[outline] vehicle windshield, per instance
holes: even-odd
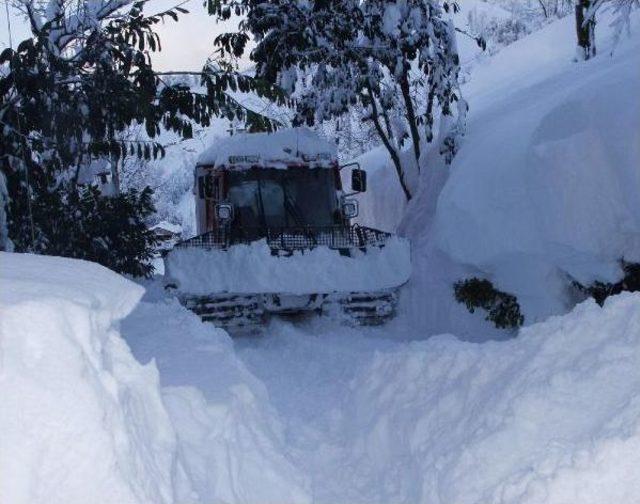
[[[230,172],[228,198],[235,208],[235,225],[244,227],[328,226],[336,223],[339,218],[338,205],[333,171],[326,169],[315,169],[293,168],[288,170],[272,169],[257,169],[240,172]]]

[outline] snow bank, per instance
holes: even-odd
[[[490,279],[499,289],[516,294],[528,324],[569,311],[580,299],[571,289],[571,282],[619,279],[618,259],[639,260],[640,242],[640,197],[634,189],[640,185],[640,72],[640,26],[637,14],[632,23],[631,39],[623,37],[613,56],[609,54],[611,34],[607,19],[602,16],[597,29],[600,56],[586,63],[574,63],[575,37],[572,17],[561,19],[507,47],[474,68],[469,82],[462,91],[470,106],[466,136],[452,165],[447,167],[437,155],[437,146],[425,152],[420,188],[406,211],[398,231],[412,241],[413,274],[399,306],[407,325],[420,328],[428,334],[451,332],[462,338],[479,341],[500,336],[480,313],[469,314],[453,300],[452,283],[463,278],[473,276]],[[385,215],[386,208],[378,208],[372,214]]]
[[[198,160],[198,165],[212,165],[218,167],[233,166],[237,168],[248,168],[256,166],[275,168],[285,168],[307,163],[313,168],[331,168],[337,165],[337,149],[336,145],[323,139],[307,128],[282,129],[273,133],[249,133],[237,134],[228,138],[215,140],[213,144],[201,154]]]
[[[636,504],[640,495],[640,479],[636,468],[640,467],[640,295],[610,297],[603,310],[590,300],[580,305],[569,315],[524,329],[516,340],[479,344],[463,343],[451,336],[442,336],[378,353],[351,383],[351,407],[344,415],[352,420],[347,429],[360,433],[345,450],[350,453],[349,477],[352,481],[375,485],[369,502],[414,502],[474,504],[494,503],[599,504],[603,503]]]
[[[184,309],[175,299],[154,303],[142,302],[122,324],[122,332],[136,357],[143,362],[154,360],[159,368],[164,399],[177,432],[180,446],[180,459],[201,502],[255,503],[262,502],[309,502],[306,476],[288,460],[281,424],[270,404],[270,400],[262,383],[249,373],[235,355],[232,341],[226,333],[210,324],[203,324],[198,317]]]
[[[635,32],[632,41],[625,40],[613,57],[606,56],[585,64],[572,64],[568,58],[560,72],[543,67],[533,82],[517,82],[518,88],[488,106],[485,97],[477,96],[479,107],[470,115],[469,134],[451,168],[451,175],[439,198],[435,226],[439,246],[455,261],[476,267],[492,278],[500,289],[516,293],[529,321],[541,320],[552,314],[565,312],[571,301],[566,290],[571,278],[586,283],[618,280],[621,274],[618,262],[622,257],[632,261],[640,261],[640,196],[636,189],[640,184],[640,67],[637,56],[640,46],[640,38]],[[570,36],[571,20],[566,20],[540,32],[524,46],[528,52],[537,40],[548,40],[561,26]],[[519,57],[517,42],[503,52],[512,51],[509,61]],[[500,59],[494,62],[495,71],[500,72]]]
[[[408,280],[411,269],[409,243],[404,239],[393,237],[382,247],[369,247],[365,253],[354,249],[351,257],[340,255],[338,251],[323,247],[296,253],[288,257],[273,256],[265,240],[246,245],[235,245],[226,251],[189,248],[173,250],[165,259],[167,283],[176,283],[180,292],[202,295],[218,292],[245,293],[278,293],[299,294],[362,291],[369,291],[400,286]]]
[[[62,504],[91,502],[110,503],[169,503],[177,500],[176,487],[188,492],[188,484],[181,476],[180,466],[176,462],[176,437],[161,399],[156,365],[141,366],[133,357],[114,324],[129,313],[142,295],[141,288],[101,266],[83,261],[0,252],[0,502]]]

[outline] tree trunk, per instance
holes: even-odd
[[[595,34],[595,12],[589,13],[590,8],[593,6],[594,0],[577,0],[575,8],[576,26],[578,49],[578,60],[587,60],[592,58],[596,55]]]
[[[408,122],[413,145],[414,154],[416,159],[416,166],[418,171],[420,171],[420,139],[415,112],[412,100],[411,101],[410,88],[407,71],[406,73],[405,71],[399,81],[401,90],[405,104],[406,116]]]
[[[380,116],[376,102],[370,87],[369,86],[368,91],[372,109],[371,119],[378,134],[389,154],[396,170],[400,184],[405,196],[407,202],[411,200],[412,195],[406,184],[404,173],[398,153],[387,136],[380,121]]]

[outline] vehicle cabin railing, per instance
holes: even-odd
[[[261,228],[220,228],[177,243],[174,248],[182,249],[186,248],[225,249],[233,245],[242,244],[249,244],[265,238],[271,250],[278,252],[292,252],[298,250],[312,249],[318,246],[326,246],[332,249],[346,249],[363,248],[369,246],[383,246],[391,235],[385,232],[371,228],[357,225],[351,226],[310,226],[281,228],[277,227]]]

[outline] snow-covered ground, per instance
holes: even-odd
[[[377,502],[482,503],[637,503],[640,490],[637,468],[640,463],[640,294],[625,294],[610,299],[602,309],[589,300],[570,313],[524,329],[517,338],[504,342],[468,343],[448,334],[420,341],[422,334],[400,333],[381,328],[365,330],[341,327],[322,317],[297,324],[273,320],[262,337],[231,340],[225,332],[203,323],[162,292],[157,282],[148,284],[144,299],[140,287],[98,266],[80,261],[1,253],[0,279],[6,288],[0,296],[0,445],[1,501],[14,503],[59,502],[143,503],[282,502],[373,503]]]

